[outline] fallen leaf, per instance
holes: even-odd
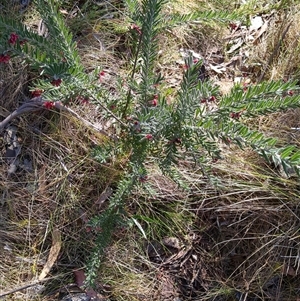
[[[297,276],[297,274],[295,270],[292,266],[285,264],[283,266],[283,273],[284,275],[293,276],[291,277]]]
[[[83,270],[76,270],[75,272],[74,270],[75,282],[76,283],[78,287],[82,287],[84,284],[85,278],[86,280],[85,274]]]
[[[238,49],[244,44],[244,40],[240,38],[241,39],[237,39],[235,42],[227,52],[227,54],[228,54],[232,53]]]
[[[218,66],[214,66],[210,64],[209,63],[209,67],[212,68],[210,69],[219,74],[221,74],[226,71],[226,67],[220,65]]]
[[[108,186],[101,194],[98,199],[95,203],[95,204],[99,205],[100,208],[102,204],[112,195],[113,191],[113,189],[112,188]]]
[[[174,237],[164,237],[162,241],[164,246],[169,247],[176,249],[180,249],[180,243],[178,238]]]
[[[242,64],[243,59],[241,55],[237,55],[233,57],[232,57],[229,62],[225,63],[224,66],[229,67],[240,67]]]
[[[52,245],[50,249],[48,259],[42,270],[41,274],[40,274],[38,279],[41,280],[45,278],[48,274],[56,261],[58,257],[61,247],[61,235],[59,230],[55,228],[54,227],[52,234]]]
[[[78,271],[74,271],[75,278],[75,282],[79,288],[83,288],[86,277],[84,271],[82,270],[76,270]],[[97,294],[92,288],[88,288],[84,291],[86,291],[86,295],[91,298],[97,298]]]
[[[258,16],[255,17],[250,20],[251,24],[249,30],[251,31],[255,31],[259,29],[264,23],[262,17]]]
[[[255,40],[254,39],[253,44],[257,45],[255,44],[257,44],[259,39],[267,29],[269,24],[268,25],[268,21],[264,23],[260,30],[256,35]]]

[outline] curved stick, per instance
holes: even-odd
[[[2,132],[9,122],[10,122],[17,117],[25,113],[29,112],[33,112],[39,110],[43,108],[43,102],[41,97],[36,97],[29,101],[24,103],[17,109],[10,114],[1,122],[0,123],[0,133]]]
[[[17,117],[25,113],[39,111],[37,110],[45,109],[44,104],[42,97],[36,97],[27,102],[26,102],[10,114],[1,122],[0,123],[0,133],[3,133],[2,132],[9,122],[10,122]],[[75,117],[81,121],[86,125],[103,134],[108,137],[113,138],[111,139],[117,140],[117,138],[110,135],[105,131],[97,126],[81,117],[80,115],[71,109],[66,107],[60,102],[55,102],[53,107],[59,110],[68,112]]]

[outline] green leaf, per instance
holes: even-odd
[[[280,155],[282,159],[284,159],[288,157],[293,151],[295,148],[296,147],[292,145],[290,146],[289,146],[283,149],[281,153],[280,151]]]
[[[292,155],[289,160],[294,164],[296,164],[294,163],[299,164],[300,160],[300,151],[298,151]]]

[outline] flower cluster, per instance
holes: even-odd
[[[245,92],[249,89],[247,88],[251,85],[248,83],[243,83],[243,91]]]
[[[43,91],[44,90],[35,89],[37,90],[32,91],[31,93],[32,97],[38,97],[42,95]]]
[[[62,81],[63,80],[59,78],[57,79],[54,78],[50,83],[54,86],[58,87],[59,86],[61,85]]]
[[[25,40],[20,40],[19,44],[22,46],[23,45],[27,43],[27,40],[23,39]]]
[[[144,183],[148,180],[148,176],[146,175],[140,175],[139,178],[139,182]]]
[[[140,133],[142,131],[140,122],[138,121],[134,121],[133,126],[134,133],[135,132]]]
[[[45,103],[43,104],[46,109],[51,109],[55,106],[54,102],[49,101],[45,101],[47,102],[43,102]]]
[[[158,94],[155,94],[153,99],[151,100],[150,105],[154,106],[155,108],[158,104]]]
[[[77,99],[80,103],[80,104],[85,105],[85,104],[89,104],[89,98],[88,97],[78,96]]]
[[[11,33],[10,36],[9,41],[8,39],[9,44],[14,45],[15,45],[19,37],[16,33]]]
[[[142,35],[142,33],[141,29],[138,25],[134,24],[132,24],[130,28],[131,29],[135,31],[140,35]]]
[[[145,137],[146,140],[152,140],[153,139],[153,135],[151,134],[146,134]]]
[[[190,68],[192,66],[190,66],[186,64],[184,64],[183,67],[184,70],[186,70]],[[193,64],[197,64],[199,61],[198,59],[193,59]]]
[[[168,144],[180,145],[182,142],[181,138],[177,137],[175,137],[175,138],[169,141]]]
[[[205,104],[209,102],[215,102],[216,101],[216,97],[212,95],[213,96],[208,97],[210,98],[205,98],[200,101],[200,103],[205,103]]]
[[[10,56],[7,54],[1,54],[0,57],[0,63],[8,63],[10,59]]]
[[[98,77],[99,75],[99,82],[101,83],[104,76],[105,76],[105,72],[103,70],[99,73]]]
[[[241,111],[239,112],[232,112],[230,113],[230,117],[237,120],[241,117],[242,113]]]
[[[233,22],[229,23],[229,26],[232,31],[237,30],[239,27],[240,26],[236,23]]]

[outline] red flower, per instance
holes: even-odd
[[[52,109],[54,106],[55,105],[54,102],[49,101],[45,101],[47,102],[43,102],[45,103],[43,104],[46,109]]]
[[[229,26],[231,30],[234,30],[238,28],[238,25],[235,23],[231,22],[230,24],[229,22]]]
[[[169,141],[168,144],[175,144],[179,145],[183,142],[182,141],[180,138],[177,137],[175,138],[174,139]]]
[[[243,91],[246,92],[248,90],[249,84],[245,83],[243,83]]]
[[[146,182],[148,179],[147,175],[142,175],[139,177],[139,181],[142,183]]]
[[[146,134],[145,137],[147,140],[152,140],[153,139],[153,135],[151,134]]]
[[[111,110],[115,110],[116,109],[116,105],[112,104],[110,107]]]
[[[198,59],[194,59],[193,62],[194,64],[198,63],[199,60]]]
[[[294,95],[294,91],[291,90],[287,92],[289,96],[293,96]]]
[[[22,46],[27,43],[27,42],[26,38],[25,40],[22,40],[18,43]]]
[[[231,141],[228,137],[223,137],[222,139],[225,144],[230,145]]]
[[[181,144],[181,142],[182,142],[180,138],[175,138],[174,141],[175,144]]]
[[[140,36],[142,33],[141,28],[137,25],[136,24],[132,24],[130,28],[133,30],[135,30]]]
[[[241,116],[242,112],[231,112],[230,115],[231,118],[236,119],[238,120]]]
[[[208,101],[212,102],[216,101],[216,97],[215,96],[211,96],[208,100]]]
[[[157,106],[158,104],[158,96],[159,95],[155,94],[153,100],[151,100],[150,104],[153,106]]]
[[[10,56],[7,54],[1,54],[0,57],[0,63],[8,63],[10,59]]]
[[[89,102],[89,98],[88,97],[84,97],[79,95],[76,99],[78,103],[82,104],[82,105],[90,103]]]
[[[133,128],[135,132],[141,132],[141,125],[139,121],[134,121]]]
[[[43,90],[37,90],[39,89],[32,91],[31,93],[32,97],[37,97],[41,96],[41,95],[43,92]]]
[[[18,35],[15,33],[11,33],[9,40],[9,43],[13,45],[15,44],[18,39]]]
[[[102,77],[106,76],[105,75],[105,72],[102,70],[99,74],[99,82],[102,82]]]
[[[203,99],[199,102],[202,103],[207,103],[207,100],[205,99]]]
[[[57,79],[53,79],[51,82],[52,85],[57,87],[61,85],[62,80],[59,78]]]
[[[81,100],[81,104],[85,105],[88,104],[89,104],[89,99],[87,98],[82,98]]]

